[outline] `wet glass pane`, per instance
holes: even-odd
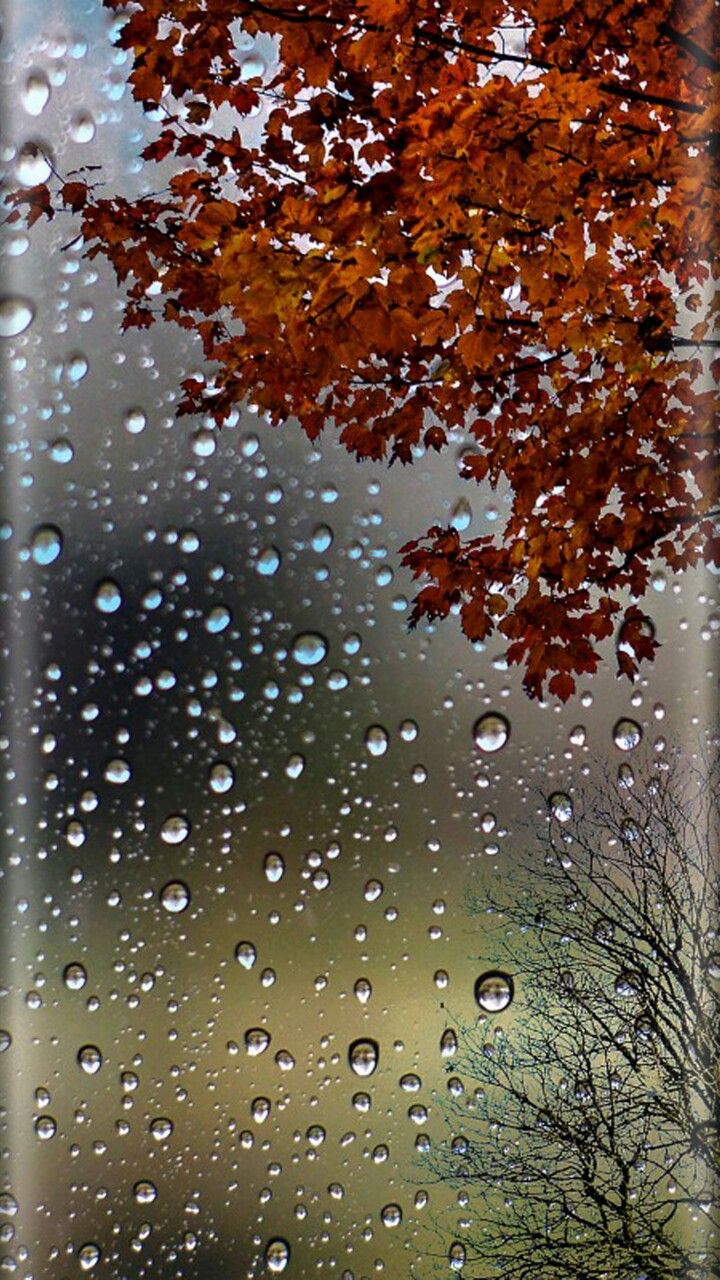
[[[623,1194],[661,1204],[680,1249],[622,1271],[623,1278],[717,1275],[710,1185],[675,1135],[682,1114],[650,1110],[656,1130],[645,1128],[636,1071],[650,1099],[663,1035],[682,1084],[686,1009],[667,1030],[652,940],[641,951],[655,987],[647,995],[629,924],[574,879],[584,841],[615,883],[652,862],[643,841],[704,873],[713,866],[707,763],[717,675],[717,576],[698,569],[679,576],[657,564],[645,602],[662,646],[635,685],[616,679],[613,649],[567,702],[529,699],[499,637],[470,644],[456,621],[407,627],[415,586],[400,549],[434,522],[488,535],[506,518],[510,495],[459,478],[470,437],[458,428],[442,454],[415,448],[412,466],[355,461],[329,432],[311,444],[293,422],[277,430],[249,403],[220,430],[200,416],[176,418],[182,380],[203,367],[199,337],[168,323],[121,332],[124,294],[104,259],[84,256],[72,214],[4,229],[2,328],[5,385],[2,462],[4,875],[0,1020],[4,1088],[0,1269],[28,1280],[68,1280],[87,1270],[109,1277],[372,1276],[491,1276],[498,1234],[542,1230],[543,1216],[565,1194],[593,1218],[578,1156],[548,1191],[543,1170],[563,1137],[551,1128],[564,1110],[589,1150],[611,1140],[592,1125],[616,1111],[640,1135],[634,1156],[612,1176],[611,1218]],[[129,56],[115,46],[118,22],[94,0],[9,0],[1,48],[8,185],[29,187],[87,164],[109,193],[147,194],[162,178],[138,156],[157,129],[128,91]],[[712,1034],[703,1022],[684,1101],[695,1117],[693,1159],[704,1169],[713,1136]],[[614,1000],[600,1104],[596,1043],[583,1054],[578,986],[609,973]],[[716,985],[720,969],[709,915],[690,962],[688,1000]],[[647,779],[691,789],[700,780],[681,818],[648,812]],[[698,923],[692,912],[681,928],[651,874],[657,898],[649,907],[671,956]],[[503,1070],[536,1110],[521,1117],[493,1093]],[[578,1278],[621,1275],[582,1261],[583,1220],[571,1220]],[[553,1042],[559,1052],[550,1117],[537,1090]],[[523,1123],[536,1144],[511,1159]],[[696,966],[710,955],[707,984]]]

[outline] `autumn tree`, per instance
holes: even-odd
[[[668,773],[654,771],[632,787],[607,788],[576,821],[553,817],[543,851],[503,884],[502,894],[479,894],[471,905],[482,926],[482,948],[501,972],[478,987],[478,1003],[488,1011],[461,1038],[461,1054],[448,1062],[451,1134],[442,1148],[428,1157],[436,1177],[460,1188],[461,1222],[443,1260],[471,1280],[704,1280],[720,1276],[720,1117],[717,1092],[720,1061],[720,968],[718,855],[720,850],[718,768],[693,774],[675,764]],[[554,796],[550,807],[559,818],[570,819],[567,798]]]
[[[200,335],[209,372],[185,379],[182,412],[210,414],[217,424],[250,397],[277,427],[294,417],[312,440],[329,427],[358,458],[411,461],[419,445],[439,450],[461,436],[461,473],[469,481],[504,487],[511,497],[508,520],[498,534],[462,540],[457,530],[435,526],[405,549],[405,562],[422,582],[412,621],[459,612],[463,630],[475,641],[499,632],[531,695],[570,696],[576,674],[595,670],[600,642],[622,629],[618,670],[632,677],[657,644],[638,606],[655,559],[676,572],[703,560],[719,564],[717,465],[713,422],[718,269],[716,0],[583,0],[303,0],[104,0],[108,7],[129,14],[118,43],[133,54],[132,92],[160,123],[143,155],[160,166],[155,192],[132,200],[76,175],[51,194],[45,186],[20,193],[33,218],[63,205],[80,214],[87,253],[106,255],[129,290],[125,324],[146,326],[160,315]]]

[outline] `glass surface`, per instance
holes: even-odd
[[[696,752],[710,722],[717,673],[717,578],[699,573],[654,576],[649,600],[662,648],[635,687],[615,679],[612,656],[567,704],[529,702],[497,644],[470,646],[454,621],[408,632],[411,576],[399,567],[399,547],[431,523],[456,517],[469,492],[455,470],[463,436],[440,457],[417,455],[412,468],[359,465],[328,435],[312,447],[292,424],[277,432],[249,410],[223,432],[174,416],[180,376],[200,365],[200,342],[170,326],[120,334],[122,296],[103,260],[88,261],[72,247],[73,220],[4,233],[3,287],[33,319],[6,341],[2,508],[5,650],[2,1001],[5,1093],[1,1268],[34,1280],[64,1280],[88,1269],[109,1277],[236,1277],[283,1270],[294,1276],[444,1275],[462,1207],[457,1188],[433,1178],[417,1146],[447,1136],[447,1030],[474,1024],[480,1004],[510,1027],[517,1006],[489,949],[482,917],[468,911],[467,896],[501,888],[511,868],[539,847],[549,796],[591,794],[630,762],[639,772],[676,748]],[[5,110],[4,157],[12,174],[39,180],[37,149],[48,149],[60,171],[95,163],[109,190],[147,191],[158,178],[138,160],[148,124],[124,85],[129,62],[112,44],[109,16],[87,0],[10,0],[0,52]],[[489,531],[503,513],[503,494],[470,493],[473,532]],[[477,720],[504,716],[510,737],[490,752],[473,735]]]

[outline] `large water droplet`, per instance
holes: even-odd
[[[362,1038],[354,1041],[349,1045],[348,1056],[349,1064],[354,1073],[361,1077],[368,1077],[373,1074],[377,1067],[379,1058],[379,1046],[375,1040]]]
[[[267,880],[271,883],[277,883],[282,877],[285,870],[285,864],[282,855],[276,852],[269,852],[265,855],[264,862],[264,869]]]
[[[12,338],[21,335],[31,324],[35,315],[35,308],[33,303],[24,297],[14,296],[2,296],[0,300],[0,338]]]
[[[52,168],[48,156],[48,148],[43,144],[32,140],[27,142],[21,147],[16,161],[15,170],[17,179],[23,186],[32,187],[46,182],[52,173]]]
[[[303,666],[314,666],[322,662],[328,652],[328,644],[324,637],[314,632],[303,632],[296,636],[292,645],[292,656],[297,663]]]
[[[639,744],[642,738],[642,730],[639,724],[633,720],[626,718],[621,718],[616,723],[613,730],[613,739],[616,746],[621,750],[626,751],[630,751],[636,748]]]
[[[548,805],[551,815],[558,821],[563,824],[571,821],[573,814],[573,805],[570,796],[562,792],[554,792],[549,796]]]
[[[160,829],[160,835],[162,840],[169,845],[177,845],[183,842],[188,838],[191,829],[191,825],[187,816],[182,814],[173,814],[165,819]]]
[[[225,762],[218,762],[211,766],[209,776],[210,789],[217,794],[223,794],[230,790],[233,786],[235,781],[235,775],[231,766]]]
[[[251,1056],[258,1056],[266,1051],[271,1041],[271,1036],[265,1029],[254,1027],[245,1031],[244,1040],[247,1053]]]
[[[256,962],[257,954],[254,944],[248,941],[239,941],[235,948],[235,959],[246,969],[251,969]]]
[[[86,1271],[93,1270],[101,1258],[101,1251],[99,1246],[92,1242],[88,1242],[80,1247],[78,1251],[78,1259],[81,1270]]]
[[[476,722],[473,729],[473,738],[476,746],[485,753],[494,753],[503,748],[507,742],[510,734],[510,723],[503,715],[493,712],[489,712],[480,717]]]
[[[157,1189],[154,1183],[149,1180],[144,1179],[137,1181],[134,1185],[133,1192],[136,1202],[140,1204],[150,1204],[157,1198]]]
[[[383,1207],[380,1215],[384,1226],[388,1228],[394,1228],[400,1225],[402,1221],[402,1212],[401,1208],[398,1204],[392,1203]]]
[[[280,1238],[276,1238],[269,1241],[265,1251],[265,1263],[267,1270],[274,1274],[278,1274],[284,1271],[288,1264],[290,1257],[290,1246],[286,1241]]]
[[[388,748],[389,738],[387,731],[383,726],[375,724],[367,728],[365,735],[365,744],[368,751],[372,756],[377,757],[384,755]]]
[[[461,1270],[465,1263],[466,1259],[466,1249],[462,1243],[457,1241],[452,1243],[448,1252],[448,1261],[450,1269],[457,1271]]]
[[[97,609],[102,613],[111,614],[119,610],[123,602],[123,597],[121,589],[117,582],[111,579],[104,579],[97,585],[94,595],[94,602]]]
[[[277,572],[281,563],[281,555],[278,549],[274,546],[268,546],[263,549],[258,556],[256,562],[256,568],[258,573],[262,576],[274,576]]]
[[[495,1013],[507,1008],[513,999],[514,987],[512,978],[505,973],[498,971],[489,971],[479,976],[475,983],[474,991],[477,1004],[486,1012]]]
[[[85,1045],[78,1050],[77,1056],[77,1060],[82,1069],[88,1074],[95,1074],[100,1070],[103,1061],[101,1052],[97,1046],[93,1045]]]
[[[28,75],[25,81],[21,99],[24,110],[31,116],[36,117],[41,114],[48,102],[51,94],[50,84],[45,73],[39,70],[33,70]]]
[[[64,967],[63,974],[63,980],[65,985],[68,989],[73,991],[80,990],[85,986],[87,979],[87,974],[83,965],[78,962],[71,962]]]
[[[188,908],[191,898],[190,888],[183,881],[174,880],[166,883],[160,891],[160,901],[164,909],[168,912],[174,914],[180,913]]]
[[[63,549],[63,537],[60,529],[53,525],[46,524],[37,527],[33,533],[31,544],[31,553],[33,561],[40,566],[46,566],[51,564],[59,558]]]
[[[462,532],[468,528],[472,520],[472,510],[469,502],[467,498],[463,496],[458,499],[451,512],[451,524],[457,531]]]
[[[145,428],[147,424],[147,417],[145,413],[141,408],[136,407],[128,410],[124,415],[123,422],[125,429],[129,434],[134,435],[140,434]]]

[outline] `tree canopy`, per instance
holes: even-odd
[[[596,670],[599,644],[623,628],[618,669],[632,678],[657,645],[637,606],[657,560],[678,572],[702,560],[720,565],[713,392],[718,246],[717,214],[718,60],[713,50],[717,3],[621,0],[304,0],[142,0],[130,6],[118,43],[133,53],[132,92],[161,122],[144,155],[149,162],[174,158],[166,188],[141,197],[105,196],[86,174],[61,183],[59,201],[80,214],[88,253],[105,255],[129,289],[125,325],[147,326],[159,315],[199,334],[211,373],[187,377],[180,411],[210,413],[217,424],[249,398],[278,426],[294,418],[311,439],[332,428],[356,457],[411,462],[419,446],[440,450],[462,439],[461,473],[468,481],[502,487],[509,497],[508,521],[496,534],[462,538],[457,528],[435,525],[404,548],[405,562],[421,582],[411,620],[457,614],[472,641],[499,632],[531,695],[571,696],[577,674]],[[58,206],[45,187],[19,193],[33,218]],[[127,0],[104,0],[125,13]]]

